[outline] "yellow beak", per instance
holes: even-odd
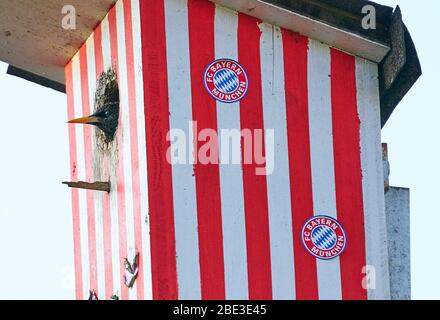
[[[72,123],[77,124],[75,123],[84,124],[96,124],[101,122],[101,120],[99,117],[93,116],[87,116],[89,117],[84,117],[75,119],[68,121],[68,123]]]

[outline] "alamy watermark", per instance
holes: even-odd
[[[372,5],[365,5],[362,9],[362,13],[364,16],[362,20],[362,28],[366,30],[370,30],[371,29],[375,30],[376,28],[377,23],[376,18],[376,8]]]
[[[273,173],[274,169],[274,156],[275,134],[274,129],[257,129],[253,130],[247,129],[221,129],[218,133],[215,129],[206,128],[199,131],[197,121],[190,121],[187,130],[173,128],[167,133],[167,139],[170,143],[166,156],[169,164],[174,165],[201,164],[205,165],[210,164],[243,165],[255,165],[255,175],[269,175]]]
[[[362,273],[364,276],[362,280],[362,288],[365,290],[375,290],[376,288],[376,270],[374,266],[370,265],[367,265],[362,268]]]
[[[62,14],[64,15],[61,21],[62,28],[66,30],[76,30],[76,8],[72,5],[64,5],[61,11]],[[367,30],[371,30],[371,29],[375,30],[377,27],[376,12],[376,8],[372,5],[364,5],[361,12],[364,16],[361,23],[363,29]]]
[[[75,30],[76,28],[76,10],[74,6],[72,5],[66,5],[62,7],[61,13],[64,15],[61,21],[62,28],[66,30]]]

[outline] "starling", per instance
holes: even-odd
[[[114,69],[110,68],[105,72],[102,72],[99,78],[96,86],[94,107],[94,113],[89,116],[69,121],[69,123],[76,123],[93,125],[99,128],[104,133],[106,142],[111,142],[115,135],[118,126],[120,101],[119,88],[117,80],[117,75]]]
[[[97,127],[104,132],[106,139],[109,141],[113,140],[118,125],[119,111],[119,102],[113,101],[115,102],[109,102],[105,104],[101,107],[93,114],[89,116],[68,121],[68,123],[78,124],[86,124],[93,125]]]

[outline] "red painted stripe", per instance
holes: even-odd
[[[127,257],[127,234],[126,219],[125,186],[124,165],[122,132],[121,117],[119,119],[119,129],[116,137],[118,145],[118,151],[117,180],[116,193],[117,191],[119,234],[119,242],[120,266],[121,288],[121,298],[125,300],[129,298],[128,290],[127,286],[123,283],[124,273],[123,259]],[[119,77],[119,67],[118,44],[117,32],[116,9],[115,5],[110,11],[108,15],[109,23],[110,37],[111,57],[112,65],[115,69]],[[120,104],[120,109],[128,107]]]
[[[367,291],[362,288],[362,269],[366,263],[362,185],[362,178],[360,154],[360,122],[357,110],[355,66],[355,57],[337,50],[331,49],[331,56],[332,114],[335,174],[336,196],[338,218],[345,230],[348,244],[346,250],[340,257],[342,288],[342,299],[367,299]]]
[[[112,66],[116,71],[118,74],[119,70],[119,62],[118,47],[118,43],[116,13],[116,6],[115,6],[110,9],[110,10],[108,14],[109,28],[110,40],[111,60]]]
[[[131,0],[123,0],[126,44],[126,54],[128,89],[130,129],[131,153],[132,181],[132,190],[134,217],[134,225],[135,247],[137,252],[142,252],[142,228],[141,201],[139,162],[138,131],[137,117],[136,92],[135,76],[134,57],[133,32],[131,5]],[[143,272],[139,272],[138,278],[136,282],[137,290],[137,299],[144,300],[144,277]],[[144,256],[140,253],[139,258],[140,270],[142,270],[143,260]]]
[[[178,295],[174,220],[172,178],[171,167],[166,158],[166,153],[170,145],[166,138],[169,128],[168,84],[167,73],[164,0],[148,1],[140,1],[143,65],[145,124],[146,128],[148,180],[151,251],[153,299],[177,299]]]
[[[269,227],[267,189],[266,176],[256,175],[256,170],[260,165],[254,163],[243,165],[243,179],[246,228],[249,299],[272,299],[272,289]],[[258,26],[259,21],[248,16],[240,14],[238,30],[238,51],[239,61],[244,67],[248,74],[250,85],[247,95],[240,104],[241,129],[264,129],[262,94],[262,87],[260,53],[260,30]]]
[[[293,236],[295,267],[295,276],[296,296],[297,300],[318,300],[318,293],[316,259],[305,251],[301,239],[301,232],[303,223],[313,216],[313,203],[311,169],[310,143],[308,111],[308,38],[283,29],[286,104],[287,126],[289,158],[292,215],[293,227]]]
[[[90,289],[94,290],[98,293],[97,255],[96,252],[96,233],[95,218],[94,195],[94,191],[86,190],[87,219],[88,231],[89,262],[90,274]],[[80,50],[80,59],[81,93],[82,109],[83,115],[90,115],[90,101],[88,75],[88,63],[86,45],[83,45]],[[93,170],[92,147],[92,128],[88,125],[83,125],[84,139],[84,159],[79,160],[85,162],[85,179],[89,182],[93,182]]]
[[[204,164],[197,163],[194,167],[196,186],[196,192],[198,215],[199,247],[201,282],[202,299],[225,299],[224,261],[223,250],[219,168],[218,164]],[[193,120],[197,122],[196,136],[204,129],[208,128],[217,131],[216,102],[208,94],[204,88],[203,77],[206,66],[215,59],[214,34],[215,5],[209,1],[201,0],[188,0],[188,9],[190,49],[193,114]],[[205,143],[198,142],[196,151]]]
[[[108,193],[102,193],[102,209],[103,231],[104,258],[105,278],[105,294],[106,298],[110,298],[113,294],[113,275],[112,252],[111,227],[110,204],[110,197]],[[103,62],[102,41],[102,30],[100,24],[96,29],[94,35],[95,68],[96,74],[96,78],[97,80],[104,70]],[[102,168],[104,177],[108,177],[109,171],[109,160],[107,156],[103,158]]]
[[[96,79],[98,79],[100,75],[104,70],[103,62],[102,41],[102,29],[101,24],[95,29],[94,34],[94,42],[95,62],[95,67],[96,75],[97,75]]]
[[[80,231],[79,200],[78,189],[71,188],[72,200],[72,210],[73,232],[74,259],[75,277],[75,292],[77,301],[83,299],[82,271],[81,250]],[[65,67],[66,89],[67,96],[68,118],[69,120],[75,118],[74,105],[74,87],[72,73],[72,61]],[[70,155],[71,177],[71,181],[78,181],[77,164],[77,153],[76,149],[77,145],[76,140],[76,127],[72,125],[68,127],[69,137]]]

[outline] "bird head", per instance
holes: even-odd
[[[119,111],[119,102],[110,102],[105,104],[101,107],[93,114],[89,116],[84,117],[75,119],[68,121],[68,123],[75,124],[84,124],[93,125],[97,127],[104,132],[107,140],[109,141],[113,140],[118,125]]]

